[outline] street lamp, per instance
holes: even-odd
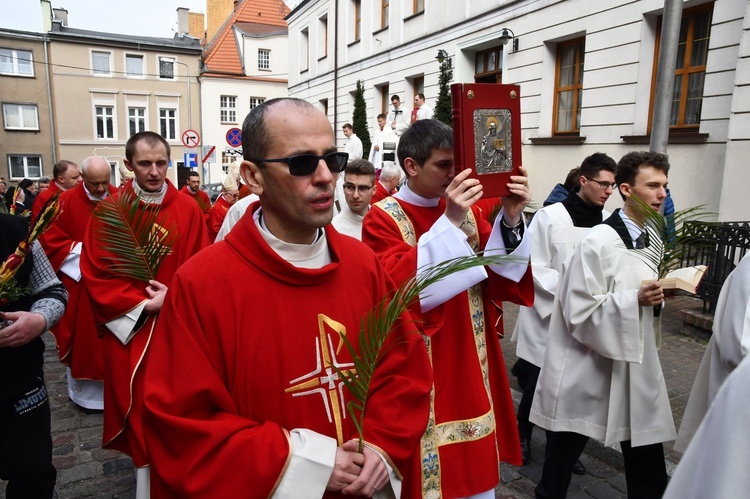
[[[192,129],[191,110],[192,106],[191,97],[191,75],[189,66],[185,63],[174,60],[174,63],[185,66],[187,71],[187,101],[188,115],[188,129]]]
[[[501,34],[499,40],[503,45],[507,45],[510,40],[513,40],[512,46],[514,52],[518,51],[519,45],[519,40],[515,35],[513,31],[508,28],[502,28]]]
[[[439,49],[436,59],[441,65],[445,62],[447,63],[448,68],[452,67],[452,61],[448,54],[445,50],[441,49]]]

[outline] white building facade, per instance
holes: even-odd
[[[556,183],[563,181],[568,171],[593,152],[605,152],[617,160],[628,151],[648,149],[663,0],[615,0],[592,2],[585,0],[467,0],[461,3],[442,0],[305,0],[287,16],[290,49],[289,94],[315,104],[326,113],[337,130],[352,117],[356,81],[364,81],[368,119],[374,129],[376,115],[390,108],[390,96],[397,93],[409,108],[416,93],[424,93],[431,108],[438,94],[439,63],[435,59],[438,50],[446,50],[454,70],[453,82],[498,82],[521,85],[522,163],[528,168],[532,190],[539,205]],[[723,221],[750,220],[750,202],[745,201],[743,181],[748,170],[746,159],[750,153],[750,5],[744,0],[684,1],[668,153],[671,165],[670,188],[677,209],[704,204]],[[505,46],[499,40],[504,27],[516,36]],[[610,208],[621,202],[613,195]]]

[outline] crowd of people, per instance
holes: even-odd
[[[85,411],[104,410],[103,447],[130,455],[137,470],[137,497],[313,497],[494,498],[501,462],[521,466],[530,460],[530,438],[535,424],[548,432],[543,471],[535,493],[538,498],[565,498],[572,474],[586,472],[578,459],[588,439],[621,445],[630,497],[659,498],[668,483],[662,443],[677,436],[658,356],[664,290],[639,250],[662,240],[647,224],[643,204],[658,212],[666,197],[669,166],[666,155],[631,151],[617,162],[601,152],[587,157],[570,174],[556,201],[537,211],[528,226],[524,213],[532,199],[525,167],[510,177],[498,212],[481,209],[482,183],[454,165],[452,129],[428,116],[422,93],[412,114],[393,95],[393,110],[377,117],[378,129],[367,161],[350,125],[345,125],[346,151],[339,151],[328,118],[308,102],[290,98],[271,99],[253,109],[242,124],[243,160],[225,176],[220,197],[212,205],[193,171],[180,189],[167,179],[170,144],[155,132],[137,132],[126,143],[124,164],[133,177],[120,187],[110,185],[110,165],[103,156],[56,163],[49,187],[23,200],[14,215],[0,215],[0,259],[11,254],[35,217],[38,204],[57,195],[62,211],[15,278],[31,293],[6,307],[1,318],[11,322],[0,333],[0,454],[0,477],[8,480],[7,497],[52,497],[55,482],[48,402],[43,382],[41,333],[50,329],[68,373],[70,399]],[[689,436],[706,441],[699,426],[711,403],[729,373],[714,374],[730,349],[740,350],[748,327],[748,266],[743,264],[730,284],[740,291],[721,301],[721,338],[710,348],[711,396],[696,403]],[[380,322],[365,319],[393,299],[394,292],[432,267],[481,253],[498,257],[491,266],[471,265],[426,288],[392,318],[372,366],[360,356]],[[131,198],[133,220],[150,216],[147,243],[161,253],[159,266],[123,271],[121,260],[142,250],[107,231],[106,209]],[[516,415],[501,349],[503,301],[522,305],[514,333],[519,361],[512,369],[524,393]],[[603,206],[616,190],[625,205],[611,214]],[[346,381],[357,374],[368,387],[362,392]],[[347,408],[359,399],[360,415]],[[732,355],[732,369],[742,361],[742,355]]]

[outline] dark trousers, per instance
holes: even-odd
[[[0,478],[7,480],[6,495],[8,499],[22,498],[27,499],[50,499],[53,495],[56,478],[56,471],[52,463],[52,448],[50,410],[49,401],[43,379],[40,377],[10,400],[0,402]]]
[[[565,497],[570,483],[573,466],[587,443],[588,437],[573,432],[554,432],[548,431],[544,465],[541,479],[535,490],[536,499],[561,499]],[[628,497],[634,499],[660,499],[666,488],[668,480],[662,443],[636,447],[632,447],[630,441],[622,441],[621,446],[624,460]]]
[[[535,425],[529,421],[529,417],[534,395],[535,389],[540,372],[540,368],[523,359],[519,358],[512,368],[512,374],[516,377],[522,393],[517,412],[517,418],[520,440],[530,440]]]

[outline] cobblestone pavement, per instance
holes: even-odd
[[[86,414],[68,400],[65,368],[58,361],[54,343],[50,335],[46,334],[45,372],[52,410],[52,427],[54,447],[54,463],[58,471],[57,492],[59,498],[133,498],[135,485],[134,473],[131,459],[118,453],[101,449],[102,414]],[[688,297],[678,297],[668,303],[663,319],[663,343],[660,355],[674,415],[678,428],[691,389],[693,380],[707,343],[708,335],[685,328],[677,313],[683,309],[700,308],[702,302]],[[604,447],[597,442],[590,441],[581,458],[588,471],[584,476],[573,476],[568,497],[572,499],[595,498],[605,499],[627,497],[621,456],[617,450]],[[530,464],[520,468],[502,465],[502,480],[496,490],[496,497],[505,499],[534,497],[533,490],[541,475],[545,439],[543,431],[536,429],[532,442],[532,459]],[[510,339],[517,315],[518,306],[507,305],[505,312],[506,337],[501,341],[516,403],[521,396],[509,371],[516,360],[515,345]],[[680,454],[672,451],[672,444],[665,445],[669,470],[679,462]],[[4,482],[0,481],[0,499],[4,499]]]

